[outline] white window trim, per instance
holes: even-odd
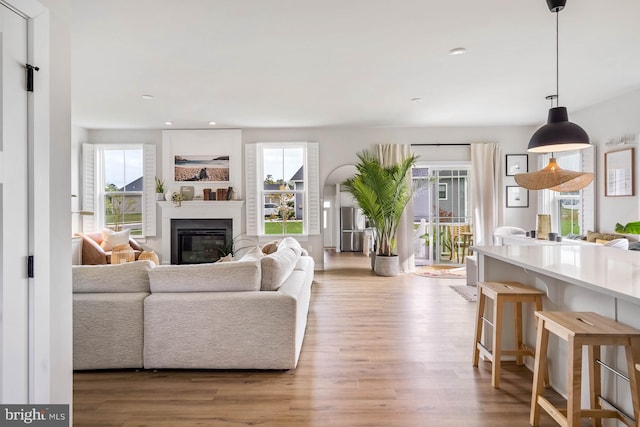
[[[104,225],[99,212],[104,212],[104,200],[99,196],[102,192],[97,189],[98,182],[96,178],[102,170],[100,151],[106,149],[122,149],[143,148],[143,197],[142,201],[143,235],[138,237],[151,237],[156,235],[156,224],[157,220],[155,195],[156,157],[156,146],[152,144],[93,144],[83,143],[82,147],[83,169],[82,204],[83,210],[93,212],[93,216],[83,216],[82,232],[98,232]]]
[[[264,194],[269,193],[275,193],[279,191],[264,191],[261,180],[263,174],[263,149],[276,147],[289,148],[304,148],[304,157],[303,180],[305,186],[304,190],[290,190],[282,192],[300,192],[304,193],[303,202],[303,234],[289,235],[304,240],[307,236],[320,234],[319,160],[318,143],[302,142],[275,142],[271,143],[250,143],[245,145],[245,163],[247,174],[247,195],[246,204],[247,234],[261,238],[286,235],[268,235],[264,233]]]

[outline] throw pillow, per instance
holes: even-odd
[[[598,239],[600,239],[608,241],[620,238],[624,238],[625,236],[617,234],[601,233],[594,232],[592,231],[588,231],[587,234],[587,241],[590,242],[594,242]]]
[[[120,231],[115,231],[108,229],[102,229],[102,238],[103,240],[101,244],[102,249],[106,251],[111,251],[117,246],[129,244],[130,230],[128,229]]]
[[[595,242],[597,244],[601,244],[603,245],[609,242],[609,240],[601,239],[596,239]]]
[[[277,251],[279,241],[277,240],[265,244],[262,248],[262,250],[263,254],[268,255],[273,253]]]

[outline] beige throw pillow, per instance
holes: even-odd
[[[117,246],[129,244],[130,230],[115,231],[108,229],[102,229],[102,238],[103,240],[101,244],[102,249],[106,251],[111,251]]]
[[[273,253],[277,251],[279,241],[277,240],[265,244],[262,248],[262,250],[263,254],[268,255]]]

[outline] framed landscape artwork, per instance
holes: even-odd
[[[524,208],[529,207],[529,190],[519,186],[506,186],[506,207],[511,208]]]
[[[230,173],[229,175],[230,155],[174,155],[174,181],[179,182],[229,182]]]
[[[634,196],[634,147],[621,150],[605,153],[605,196]]]
[[[516,155],[506,155],[506,176],[514,176],[519,173],[524,173],[528,172],[528,154],[518,154]]]

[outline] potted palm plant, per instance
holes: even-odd
[[[418,156],[412,155],[407,157],[397,164],[385,168],[374,153],[366,150],[357,154],[358,158],[356,175],[350,178],[344,182],[344,187],[352,194],[375,231],[375,241],[377,250],[374,269],[376,274],[384,276],[394,276],[398,274],[399,268],[399,260],[395,251],[397,230],[402,213],[413,194],[411,182],[407,175],[416,162]]]

